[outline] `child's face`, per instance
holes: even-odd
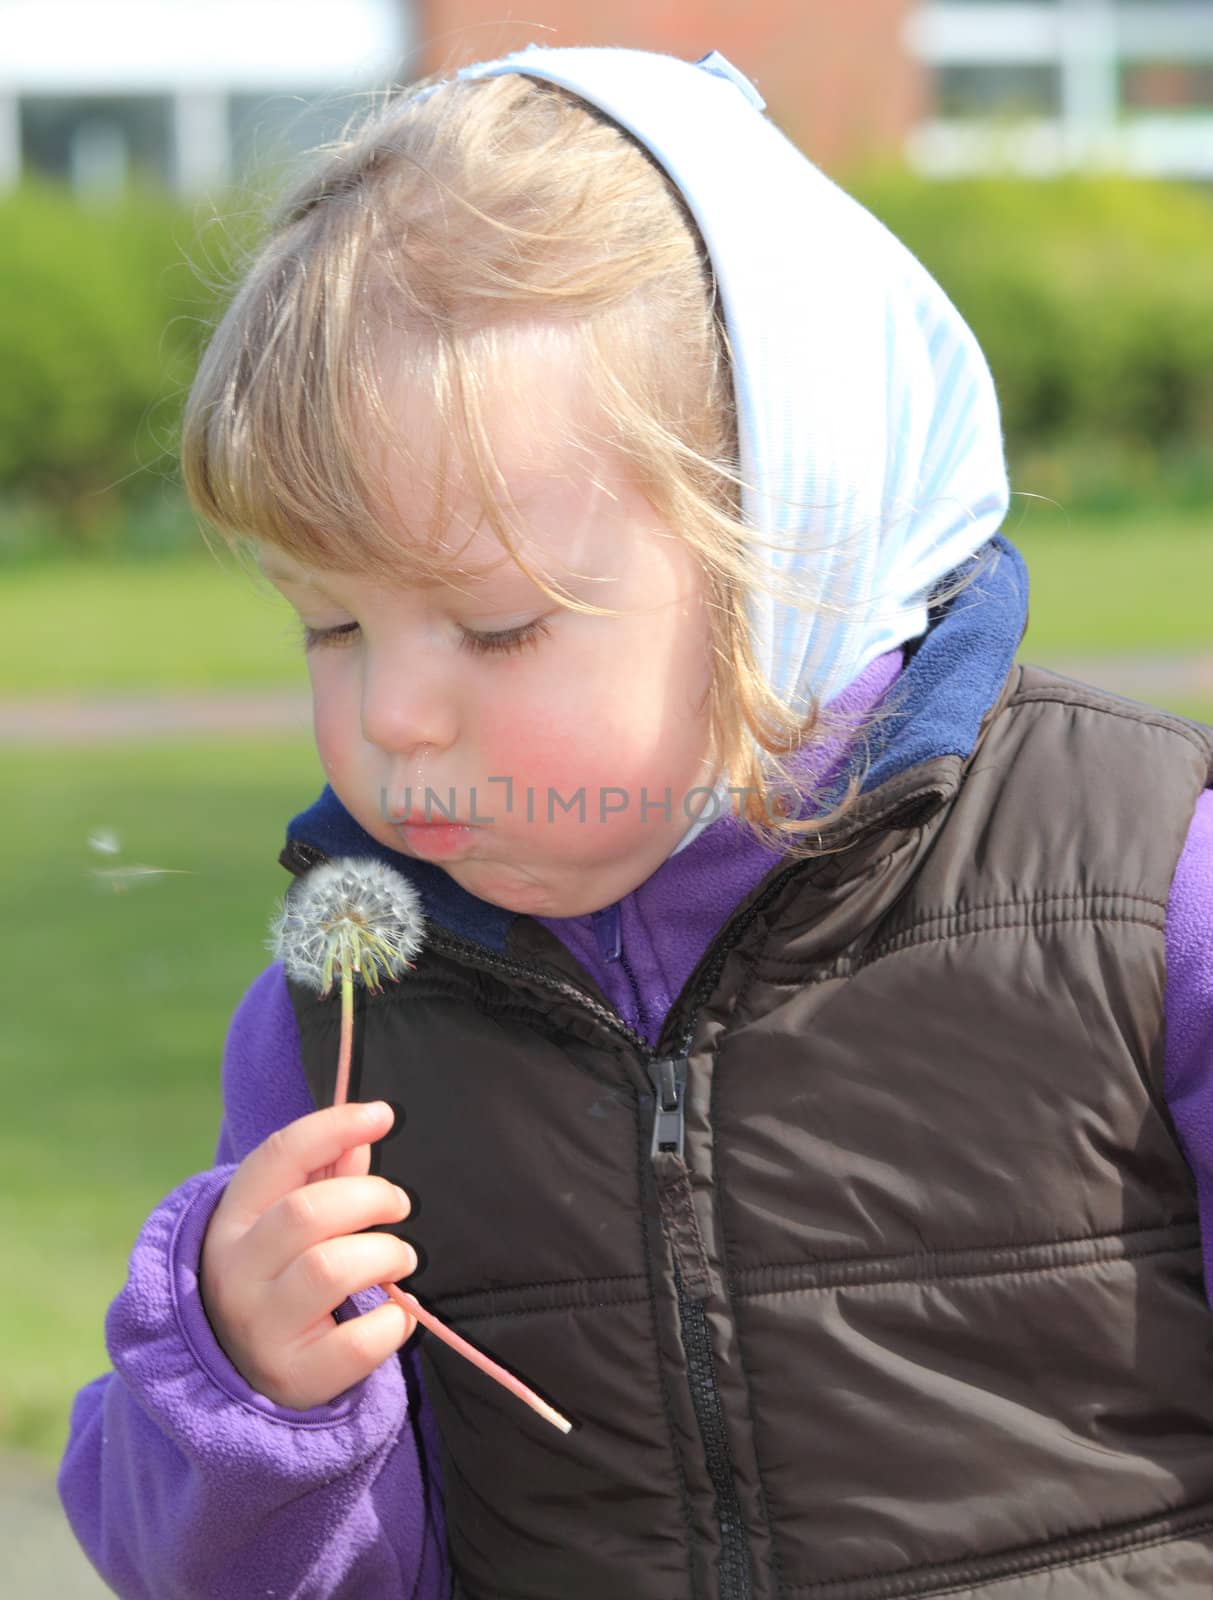
[[[710,762],[708,709],[711,651],[701,572],[693,553],[658,527],[655,515],[614,457],[575,452],[562,442],[556,421],[544,438],[511,417],[493,435],[496,454],[518,509],[516,533],[528,563],[579,599],[622,610],[621,617],[596,617],[562,608],[525,577],[480,518],[477,500],[460,485],[443,543],[462,571],[494,564],[492,573],[436,588],[385,587],[363,578],[303,570],[274,549],[263,550],[263,569],[312,629],[346,628],[347,634],[309,649],[316,743],[329,783],[348,811],[371,836],[400,853],[438,862],[462,887],[506,909],[553,917],[583,915],[619,899],[643,882],[668,856],[705,804],[716,774]],[[393,472],[394,536],[428,525],[429,500],[402,467]],[[425,814],[427,788],[432,818],[455,817],[473,824],[457,843],[400,827],[400,813]],[[518,630],[535,621],[546,631],[517,650],[480,653],[469,635]]]

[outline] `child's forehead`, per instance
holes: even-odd
[[[386,337],[379,355],[382,410],[371,448],[370,465],[406,517],[427,522],[436,497],[457,526],[470,529],[480,518],[487,495],[525,514],[534,502],[591,480],[616,451],[615,431],[592,392],[568,330],[555,325],[541,324],[494,330],[489,353],[448,357],[438,373],[423,377],[424,356],[394,359],[398,341]]]
[[[401,580],[411,588],[426,590],[457,586],[470,589],[491,586],[494,592],[534,588],[532,581],[507,552],[502,551],[495,559],[478,562],[454,558],[447,568],[434,577],[421,577],[402,567]],[[258,568],[267,578],[304,589],[322,589],[326,577],[350,576],[339,566],[308,566],[275,546],[260,542],[255,549]]]
[[[575,484],[562,475],[511,478],[508,503],[489,510],[467,493],[459,494],[436,514],[428,492],[418,496],[415,478],[381,501],[364,540],[352,526],[335,542],[320,534],[302,535],[299,543],[284,546],[265,536],[255,540],[255,557],[262,573],[271,580],[318,591],[339,580],[385,582],[394,587],[425,592],[454,591],[520,601],[538,591],[535,578],[559,584],[611,570],[618,564],[619,553],[613,514],[620,503],[618,493],[602,482]]]

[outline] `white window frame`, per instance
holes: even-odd
[[[391,83],[406,68],[415,43],[416,8],[400,0],[0,0],[0,191],[20,178],[19,116],[22,98],[44,95],[69,98],[113,95],[167,97],[172,101],[176,152],[175,187],[197,194],[226,184],[232,167],[226,108],[232,93],[316,95],[350,93]]]
[[[936,176],[1006,167],[1042,175],[1075,168],[1104,168],[1154,176],[1213,179],[1213,114],[1122,113],[1119,90],[1121,65],[1166,56],[1197,62],[1213,61],[1213,6],[1117,4],[1112,0],[1059,0],[1056,5],[1014,0],[1001,4],[971,4],[961,0],[928,0],[909,14],[902,39],[910,54],[925,66],[1027,64],[1057,67],[1061,86],[1060,116],[1025,118],[1008,127],[997,119],[925,119],[909,136],[907,154],[915,168]]]

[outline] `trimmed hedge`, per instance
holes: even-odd
[[[60,503],[106,491],[141,466],[154,466],[162,430],[168,434],[199,343],[199,316],[212,308],[182,252],[193,244],[193,220],[165,199],[138,195],[120,206],[82,207],[60,189],[29,185],[0,201],[0,367],[6,378],[0,390],[0,490],[25,489]]]
[[[862,176],[848,187],[927,265],[974,329],[995,375],[1012,454],[1071,435],[1098,441],[1137,440],[1157,450],[1207,442],[1213,425],[1213,303],[1209,292],[1213,256],[1213,196],[1199,188],[1115,177],[1067,177],[1046,181],[1002,177],[934,182],[893,171]]]
[[[174,455],[181,404],[221,296],[204,279],[223,274],[234,230],[157,193],[133,193],[118,204],[82,205],[62,187],[30,182],[0,200],[0,372],[0,555],[24,554],[45,540],[109,547],[120,540],[132,514],[158,518],[165,504],[178,499]],[[177,542],[184,533],[176,510]]]
[[[982,341],[997,381],[1012,464],[1049,462],[1071,450],[1081,478],[1149,484],[1172,461],[1185,462],[1196,492],[1208,492],[1208,443],[1213,425],[1213,315],[1209,286],[1213,252],[1213,198],[1198,188],[1125,179],[1072,177],[1043,181],[1002,177],[934,182],[886,168],[853,175],[844,185],[897,233],[941,282]],[[222,297],[206,280],[223,279],[252,224],[233,200],[231,218],[215,220],[154,194],[137,194],[116,205],[82,207],[65,190],[31,184],[0,200],[0,371],[0,555],[41,537],[36,526],[85,544],[111,544],[130,526],[174,524],[174,539],[191,537],[179,510],[164,514],[175,478],[173,454],[181,404],[199,348]],[[1073,474],[1054,486],[1074,490]]]

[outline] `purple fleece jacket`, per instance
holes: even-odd
[[[281,967],[275,962],[252,983],[231,1020],[223,1061],[224,1112],[214,1168],[187,1181],[157,1207],[135,1242],[127,1282],[109,1310],[105,1332],[114,1370],[85,1387],[76,1398],[58,1486],[75,1534],[106,1581],[128,1600],[244,1600],[275,1596],[301,1600],[435,1600],[449,1591],[435,1430],[411,1349],[404,1372],[394,1359],[326,1406],[302,1414],[281,1409],[246,1386],[214,1339],[199,1298],[197,1272],[204,1228],[236,1163],[275,1129],[315,1108],[302,1074],[294,1016]],[[655,1044],[665,1014],[713,936],[777,859],[729,818],[722,818],[616,905],[586,917],[540,920],[565,943],[627,1021]],[[1198,805],[1172,888],[1166,924],[1166,1096],[1198,1187],[1207,1284],[1213,1288],[1213,790]],[[835,704],[860,714],[895,681],[903,658],[897,650],[877,660]],[[622,943],[640,988],[635,990],[618,954]],[[382,1297],[373,1289],[355,1299],[362,1311]]]

